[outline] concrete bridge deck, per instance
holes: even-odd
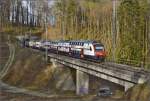
[[[83,72],[87,74],[93,75],[101,78],[115,83],[121,85],[125,87],[125,91],[126,90],[136,84],[140,84],[145,82],[149,79],[150,73],[150,72],[142,70],[143,69],[139,69],[126,65],[118,64],[110,62],[98,63],[93,62],[81,59],[77,59],[72,57],[65,56],[57,54],[49,54],[48,56],[51,61],[54,61],[60,63],[64,65],[75,69],[81,72]],[[78,73],[76,74],[80,74],[82,73]],[[79,77],[78,75],[77,77]]]

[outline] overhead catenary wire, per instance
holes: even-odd
[[[116,27],[116,18],[117,14],[116,16],[117,12],[116,7],[117,0],[112,0],[113,9],[112,20],[112,51],[113,49],[112,56],[112,60],[115,61],[115,57],[116,51],[115,53],[116,48],[115,50],[116,46],[116,32],[117,34]]]

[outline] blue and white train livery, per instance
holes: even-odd
[[[24,39],[24,42],[23,43],[25,47],[29,47],[41,50],[45,50],[47,49],[49,53],[54,53],[66,55],[73,57],[84,59],[100,61],[104,61],[106,57],[106,52],[103,44],[99,43],[95,41],[79,40],[74,40],[66,41],[62,40],[56,41],[48,41],[34,40]]]

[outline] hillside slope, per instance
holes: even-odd
[[[1,32],[0,34],[0,73],[2,71],[9,58],[10,52],[9,51],[9,47],[7,43],[8,40],[6,36],[4,36]]]
[[[136,85],[132,88],[128,90],[130,91],[127,91],[124,97],[126,99],[129,101],[150,101],[150,84],[148,83],[144,83],[146,84],[142,84]]]
[[[63,66],[59,65],[56,67],[53,66],[53,64],[46,64],[46,63],[43,56],[40,52],[31,50],[32,49],[23,48],[18,51],[15,57],[16,59],[8,73],[3,79],[4,82],[21,88],[26,88],[32,90],[44,91],[45,92],[52,93],[55,91],[61,92],[65,90],[66,91],[71,90],[71,91],[75,90],[74,78],[71,76],[73,72],[68,68]]]

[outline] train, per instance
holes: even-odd
[[[76,58],[85,59],[92,61],[100,62],[104,62],[106,57],[106,52],[103,44],[92,40],[58,40],[54,41],[48,40],[50,41],[41,40],[31,39],[25,38],[27,39],[23,39],[22,44],[22,46],[31,48],[41,50],[39,51],[43,51],[47,50],[49,55],[49,53],[52,53],[58,54],[65,55]]]

